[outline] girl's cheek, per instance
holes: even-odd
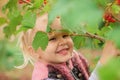
[[[49,42],[48,44],[48,48],[53,49],[55,49],[57,45],[57,43],[55,42]]]
[[[72,39],[70,37],[69,42],[73,47],[74,44]]]

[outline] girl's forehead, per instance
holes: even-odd
[[[61,23],[60,18],[55,18],[55,19],[51,25],[51,28],[54,30],[59,30],[63,29]]]

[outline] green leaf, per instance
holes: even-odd
[[[74,45],[76,49],[78,49],[82,46],[83,46],[85,42],[85,38],[80,36],[75,36],[71,39],[73,39]]]
[[[101,36],[106,37],[106,32],[107,34],[110,30],[111,32],[111,28],[107,26],[108,27],[104,26],[101,30],[96,33]]]
[[[15,34],[16,30],[16,28],[19,24],[20,25],[22,18],[23,17],[19,14],[15,16],[11,16],[10,22],[4,29],[5,36],[8,38],[13,34]]]
[[[9,38],[12,34],[12,32],[10,28],[12,28],[10,26],[6,26],[6,28],[5,26],[3,30],[5,30],[3,32],[5,33],[5,37]]]
[[[33,28],[35,26],[36,18],[36,14],[30,11],[27,11],[23,17],[22,23],[22,27],[23,26],[27,28]]]
[[[22,16],[21,15],[17,15],[17,16],[14,17],[14,15],[10,22],[11,27],[12,26],[15,26],[15,28],[18,24],[19,26],[22,20]]]
[[[50,11],[48,20],[48,24],[51,24],[54,19],[56,16],[60,16],[61,14],[66,12],[68,10],[66,9],[70,7],[70,4],[68,4],[72,1],[70,0],[71,1],[65,0],[57,0],[57,3],[53,5],[52,10]],[[66,4],[66,5],[65,6],[65,4]]]
[[[41,8],[39,7],[43,4],[43,0],[34,0],[33,7],[34,8],[38,8],[36,9]]]
[[[51,30],[50,26],[48,24],[47,27],[46,32],[50,32]]]
[[[21,65],[23,62],[23,54],[22,56],[20,49],[19,51],[19,47],[15,46],[16,45],[16,41],[10,42],[9,43],[6,39],[4,40],[0,40],[0,53],[1,51],[0,56],[1,54],[0,59],[0,70],[3,71],[7,71],[15,68],[14,67],[14,66]]]
[[[105,5],[109,5],[107,4],[114,1],[112,0],[95,0],[97,4],[104,8],[107,6]]]
[[[16,34],[22,31],[26,31],[30,28],[27,28],[23,26],[21,26],[16,32]]]
[[[4,13],[8,8],[9,12],[12,12],[13,10],[17,10],[17,4],[18,0],[9,0],[9,1],[5,6],[4,5],[2,9]]]
[[[107,64],[102,66],[99,70],[99,74],[100,80],[120,80],[120,68],[119,70],[120,64],[120,57],[112,59],[111,59]]]
[[[33,48],[36,50],[40,47],[44,50],[45,50],[47,45],[48,45],[48,38],[47,33],[41,32],[39,30],[36,34],[32,43]]]
[[[6,23],[7,21],[5,18],[1,17],[0,18],[0,26]]]
[[[116,14],[120,13],[120,6],[115,4],[113,4],[112,7],[113,12],[117,13]]]
[[[120,50],[120,37],[119,36],[120,32],[120,28],[118,27],[116,28],[115,28],[106,34],[108,40],[112,40],[116,45]]]
[[[20,12],[19,10],[14,10],[10,12],[7,14],[8,19],[12,20],[13,19],[16,17],[17,17],[22,14]]]
[[[50,24],[54,19],[57,16],[61,16],[62,22],[62,24],[63,28],[68,29],[74,32],[80,33],[83,26],[84,27],[89,26],[89,29],[94,29],[92,28],[96,29],[93,31],[96,31],[98,25],[97,25],[101,18],[102,12],[103,11],[99,9],[96,4],[93,0],[58,0],[58,1],[53,7],[50,13],[49,14],[49,19],[48,23]],[[84,31],[85,30],[81,31],[84,32]]]

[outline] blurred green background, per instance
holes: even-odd
[[[5,38],[2,29],[3,31],[3,26],[5,25],[1,26],[0,27],[0,80],[31,80],[31,77],[33,66],[31,65],[30,64],[23,69],[18,69],[13,66],[18,66],[22,65],[23,61],[22,51],[21,53],[19,46],[16,45],[18,40],[16,39],[15,41],[14,36],[11,40],[7,41],[9,40]],[[0,0],[0,17],[6,16],[2,13],[1,9],[2,11],[2,6],[9,0]]]
[[[69,5],[70,4],[75,1],[70,0],[72,2],[69,2],[69,0],[58,0],[60,1],[55,5],[56,7],[52,9],[50,15],[51,15],[50,19],[50,23],[52,21],[54,17],[58,15],[58,13],[59,13],[67,24],[66,25],[68,26],[64,26],[65,28],[70,29],[76,32],[80,33],[80,29],[82,32],[86,32],[87,31],[92,33],[95,34],[97,33],[98,35],[103,36],[106,34],[108,29],[111,29],[107,27],[105,27],[100,31],[98,30],[98,26],[99,24],[102,20],[102,18],[106,4],[110,1],[114,1],[112,0],[92,0],[96,2],[96,4],[92,5],[93,4],[91,1],[83,0],[84,1],[84,5],[83,3],[76,3],[78,4],[76,7],[76,4],[72,5]],[[22,65],[23,61],[23,58],[22,53],[19,47],[18,45],[17,47],[17,43],[19,40],[20,39],[16,37],[18,36],[11,36],[9,40],[5,38],[5,34],[3,33],[3,29],[6,24],[2,25],[0,25],[0,80],[31,80],[32,71],[33,69],[33,65],[29,64],[24,68],[22,69],[18,69],[13,66],[18,66]],[[79,51],[80,52],[88,59],[88,63],[90,64],[90,70],[91,72],[94,68],[99,59],[102,52],[101,53],[101,48],[95,47],[94,47],[97,43],[97,47],[99,41],[91,39],[92,38],[86,39],[86,44],[83,45],[84,42],[78,41],[82,43],[81,44]],[[0,0],[0,17],[5,17],[6,19],[6,14],[5,16],[2,12],[2,6],[7,3],[8,0]],[[80,26],[77,26],[79,22],[80,20],[81,22],[80,24],[81,28],[78,27]],[[73,10],[70,10],[71,7],[74,8],[73,11],[73,13],[70,12]],[[103,68],[103,72],[104,72],[106,68]],[[104,76],[102,78],[101,80],[104,80]],[[93,6],[88,6],[87,4],[91,5]],[[82,27],[85,27],[85,29],[82,29]],[[9,32],[5,32],[8,34],[9,36]],[[117,41],[120,42],[118,38],[117,39]],[[80,17],[76,16],[76,12],[78,16]],[[120,26],[118,25],[118,23],[116,27]],[[79,0],[78,1],[76,0],[75,2],[78,2]],[[107,77],[105,80],[108,80]],[[66,3],[70,3],[68,5]],[[86,9],[84,12],[84,8]],[[117,34],[117,33],[113,35],[113,36]],[[80,4],[82,5],[79,6],[79,4]],[[114,65],[113,68],[115,68]],[[114,23],[113,26],[115,25]],[[87,14],[87,18],[86,16]],[[4,21],[3,19],[2,21]],[[74,24],[72,24],[73,22]],[[72,26],[74,25],[74,27]],[[116,36],[118,37],[118,35]],[[85,41],[84,39],[83,41]],[[78,44],[77,42],[76,44]],[[100,47],[102,47],[101,45]],[[37,3],[37,0],[36,1]],[[80,10],[79,8],[80,7]],[[70,13],[72,14],[69,14]],[[70,16],[72,17],[69,17]],[[92,42],[93,41],[95,42]],[[91,47],[93,48],[90,48]],[[117,68],[118,70],[118,67]]]
[[[4,37],[3,29],[4,28],[2,27],[6,25],[1,25],[3,26],[0,26],[0,80],[29,80],[31,79],[32,69],[33,71],[33,66],[30,64],[23,69],[17,69],[13,66],[18,66],[22,64],[23,62],[23,58],[21,50],[20,51],[19,46],[16,45],[18,41],[18,38],[17,38],[13,36],[9,39],[9,40]],[[82,55],[86,55],[85,56],[88,60],[91,66],[90,69],[92,71],[96,64],[99,59],[101,52],[101,50],[97,49],[80,48],[82,49],[78,50],[82,53],[85,53]],[[2,11],[2,6],[6,4],[9,1],[7,0],[0,0],[0,17],[5,17],[7,16],[3,14]],[[104,6],[105,6],[104,2],[106,1],[104,0],[100,1],[100,0],[98,1]],[[64,5],[63,3],[62,5]],[[59,5],[58,7],[60,7]],[[61,9],[63,9],[62,7]],[[91,28],[90,30],[92,30]]]

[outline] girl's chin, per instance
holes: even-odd
[[[66,62],[71,59],[71,56],[67,57],[65,57],[60,59],[61,62]]]

